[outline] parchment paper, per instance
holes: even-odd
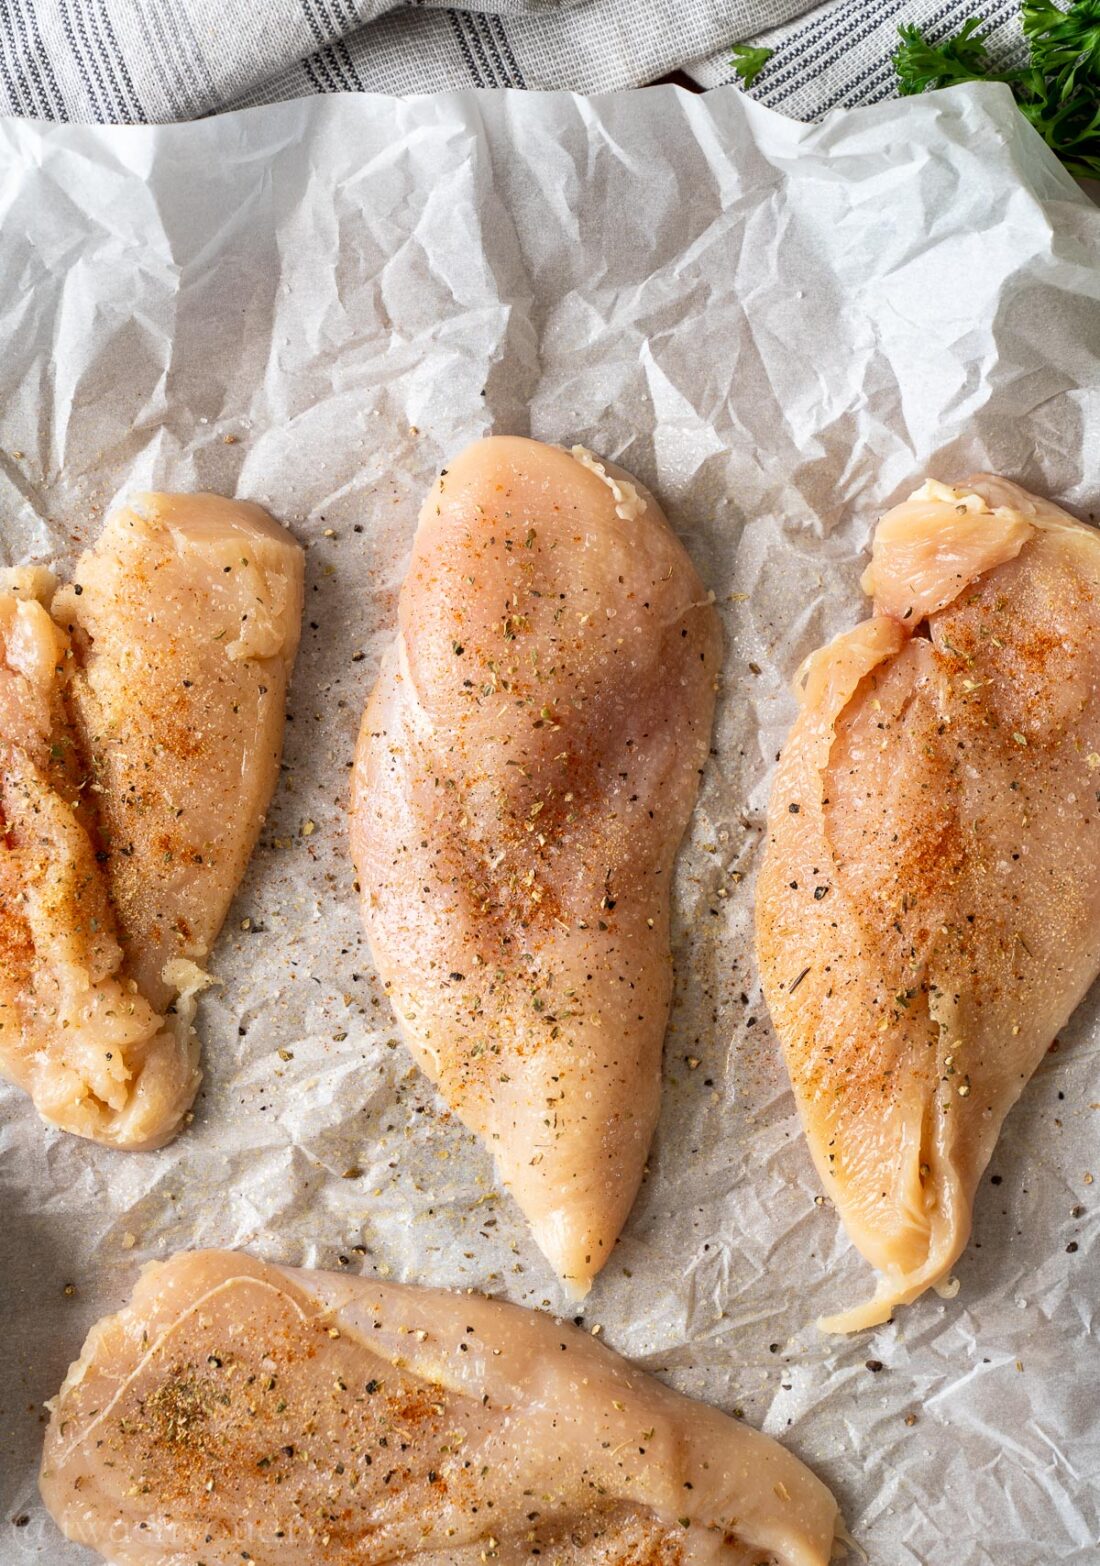
[[[664,1108],[645,1187],[585,1315],[635,1361],[786,1440],[835,1487],[851,1527],[876,1566],[1043,1566],[1100,1560],[1100,1344],[1095,1342],[1100,995],[1084,1004],[1013,1114],[982,1190],[955,1301],[930,1296],[890,1326],[848,1341],[820,1337],[812,1319],[866,1294],[873,1280],[819,1197],[753,967],[750,912],[770,767],[793,711],[787,682],[808,650],[864,613],[856,579],[875,515],[929,474],[949,481],[988,465],[1087,513],[1100,499],[1100,219],[995,86],[850,112],[814,129],[781,120],[728,89],[698,99],[669,88],[593,99],[515,94],[310,99],[175,127],[118,129],[0,123],[0,520],[8,560],[70,554],[97,531],[109,503],[133,487],[208,487],[261,500],[308,545],[306,624],[279,793],[212,964],[222,984],[201,1006],[206,1075],[193,1126],[164,1152],[125,1156],[46,1130],[14,1089],[0,1093],[0,1562],[76,1566],[90,1557],[63,1544],[35,1498],[42,1411],[93,1319],[124,1302],[140,1263],[189,1245],[243,1246],[282,1262],[361,1270],[561,1309],[559,1291],[483,1151],[451,1120],[401,1048],[361,937],[345,843],[346,784],[357,724],[392,618],[421,494],[451,453],[489,430],[584,444],[631,469],[662,498],[720,604],[729,643],[714,754],[677,881],[676,1000],[666,1053]]]

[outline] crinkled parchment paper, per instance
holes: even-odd
[[[721,606],[728,645],[716,746],[676,888],[676,1002],[667,1044],[663,1114],[644,1190],[585,1313],[613,1345],[659,1374],[785,1439],[829,1481],[875,1566],[1056,1566],[1100,1560],[1100,1343],[1096,1342],[1100,1067],[1097,996],[1081,1008],[1015,1110],[983,1184],[956,1300],[926,1299],[891,1325],[852,1340],[824,1340],[812,1320],[867,1293],[873,1281],[819,1196],[753,969],[750,914],[770,767],[793,709],[787,683],[805,653],[864,612],[857,577],[875,515],[930,473],[947,481],[988,465],[1088,513],[1100,500],[1100,220],[996,87],[856,111],[812,129],[775,117],[726,89],[700,100],[667,88],[595,99],[515,94],[311,99],[176,127],[121,129],[0,124],[0,524],[9,560],[70,555],[96,532],[110,503],[133,487],[207,487],[263,501],[308,547],[307,617],[281,783],[257,853],[212,961],[221,984],[201,1005],[206,1075],[193,1126],[162,1153],[116,1154],[45,1129],[19,1093],[0,1093],[0,1562],[78,1566],[35,1499],[42,1410],[93,1319],[124,1301],[140,1263],[190,1245],[247,1246],[272,1259],[486,1291],[554,1310],[562,1297],[484,1153],[449,1117],[401,1048],[361,936],[345,844],[346,781],[362,704],[391,626],[420,496],[448,455],[489,430],[584,444],[631,469],[660,495]]]

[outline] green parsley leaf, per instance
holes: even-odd
[[[746,45],[735,45],[733,49],[730,63],[746,88],[751,87],[760,72],[772,57],[775,51],[769,48]]]
[[[893,60],[901,95],[912,95],[962,82],[989,78],[990,63],[985,46],[986,35],[978,33],[982,23],[978,18],[969,18],[955,35],[937,44],[931,43],[924,37],[920,27],[914,24],[900,26],[899,33],[901,40]]]

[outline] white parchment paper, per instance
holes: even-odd
[[[35,1498],[42,1411],[92,1321],[127,1297],[139,1263],[196,1244],[250,1247],[268,1258],[488,1291],[552,1310],[563,1301],[483,1151],[452,1122],[400,1047],[361,935],[345,847],[346,782],[361,708],[389,633],[420,496],[440,465],[468,440],[493,430],[586,445],[631,469],[661,497],[722,607],[728,654],[714,753],[677,885],[676,986],[661,1123],[638,1206],[586,1309],[611,1344],[656,1372],[787,1440],[832,1486],[875,1566],[1056,1566],[1100,1560],[1100,1343],[1096,1342],[1100,1078],[1100,996],[1083,1006],[1015,1110],[982,1189],[957,1300],[929,1299],[855,1340],[822,1339],[812,1319],[867,1293],[873,1281],[818,1195],[753,967],[750,912],[769,772],[793,709],[787,681],[808,650],[861,615],[860,560],[877,512],[930,474],[948,481],[987,465],[1087,513],[1100,499],[1100,214],[1085,202],[998,88],[969,88],[796,126],[723,89],[702,99],[664,88],[594,99],[516,94],[311,99],[176,127],[117,129],[0,123],[0,525],[8,561],[70,555],[97,532],[109,503],[133,487],[207,487],[261,500],[308,546],[307,613],[279,793],[212,964],[223,985],[202,1002],[206,1076],[193,1126],[164,1152],[125,1156],[46,1130],[14,1089],[0,1091],[0,1562],[77,1566],[90,1557],[63,1544]]]

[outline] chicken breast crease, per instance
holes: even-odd
[[[241,1253],[187,1252],[144,1271],[129,1307],[95,1326],[52,1407],[40,1481],[45,1504],[68,1538],[95,1548],[115,1566],[354,1566],[411,1561],[442,1566],[597,1563],[601,1566],[672,1566],[706,1560],[737,1566],[825,1566],[831,1554],[838,1509],[828,1490],[790,1452],[741,1423],[677,1394],[636,1370],[585,1333],[546,1315],[488,1299],[266,1265]]]
[[[191,1021],[205,961],[248,860],[277,776],[287,683],[298,640],[303,592],[303,551],[259,506],[202,495],[145,495],[110,516],[99,541],[77,561],[72,584],[62,588],[42,569],[16,569],[0,585],[0,898],[0,1071],[29,1093],[45,1120],[64,1129],[122,1148],[154,1148],[175,1133],[199,1086],[198,1047]]]
[[[969,1236],[973,1198],[1005,1116],[1100,968],[1100,534],[1001,478],[979,476],[955,488],[931,481],[880,521],[864,586],[874,601],[874,616],[813,655],[801,675],[801,708],[782,755],[772,790],[766,853],[757,892],[758,955],[765,989],[815,1163],[850,1237],[882,1276],[873,1300],[821,1324],[841,1332],[878,1324],[930,1287],[944,1288]]]
[[[607,1258],[636,1195],[658,1111],[661,1051],[670,1002],[669,893],[674,857],[693,807],[710,737],[720,645],[717,615],[685,551],[650,495],[578,446],[572,453],[519,438],[492,438],[470,447],[440,476],[423,507],[398,611],[398,632],[364,716],[354,772],[351,840],[371,949],[413,1055],[463,1121],[485,1140],[544,1252],[571,1293],[582,1296]]]

